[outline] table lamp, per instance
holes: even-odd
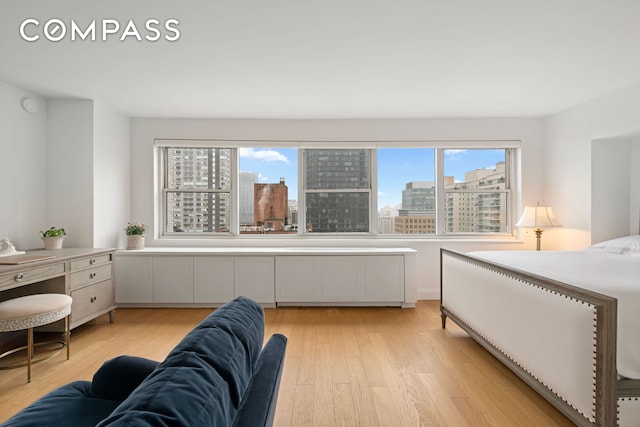
[[[533,227],[537,240],[537,250],[540,251],[541,238],[543,230],[542,227],[558,227],[562,225],[557,220],[550,206],[540,206],[539,203],[535,206],[525,206],[522,216],[516,224],[516,227]]]

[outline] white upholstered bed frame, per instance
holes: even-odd
[[[495,264],[470,255],[441,248],[441,305],[442,327],[446,328],[446,319],[450,318],[472,337],[577,425],[607,427],[620,426],[627,427],[640,425],[640,380],[619,379],[616,370],[616,342],[617,300],[613,298],[546,278]]]

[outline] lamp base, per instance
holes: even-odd
[[[541,238],[543,231],[544,230],[537,228],[539,229],[535,229],[534,231],[536,235],[537,243],[536,250],[539,251],[541,250]]]

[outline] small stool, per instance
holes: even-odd
[[[52,323],[65,318],[65,339],[64,344],[67,348],[67,361],[70,356],[70,318],[72,299],[69,295],[53,293],[37,294],[20,297],[2,302],[0,302],[0,332],[27,330],[27,382],[31,381],[31,366],[33,355],[33,328]],[[17,351],[13,350],[4,355]]]

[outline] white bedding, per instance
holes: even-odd
[[[619,375],[628,378],[640,379],[640,258],[596,249],[590,249],[582,251],[476,251],[468,254],[499,264],[555,280],[617,298],[618,302],[617,342],[617,367]]]

